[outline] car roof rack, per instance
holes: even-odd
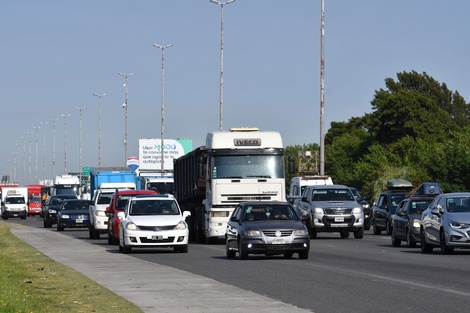
[[[397,178],[399,179],[392,179],[388,180],[386,186],[388,191],[389,190],[398,191],[398,190],[403,191],[412,190],[413,188],[413,184],[410,182],[406,180]]]
[[[439,183],[435,182],[424,182],[411,191],[405,196],[407,197],[422,196],[427,196],[434,197],[438,195],[443,193],[443,191],[441,188]]]

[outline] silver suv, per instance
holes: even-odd
[[[356,239],[363,239],[364,231],[364,215],[362,206],[357,201],[350,189],[346,186],[340,185],[318,185],[316,186],[308,186],[304,189],[301,200],[297,202],[297,208],[300,213],[309,217],[306,223],[311,238],[315,240],[318,232],[339,232],[342,238],[348,238],[351,231]]]

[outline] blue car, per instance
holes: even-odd
[[[57,231],[62,231],[66,228],[87,228],[89,224],[89,207],[88,209],[89,202],[88,200],[78,199],[65,199],[62,204],[57,214]]]

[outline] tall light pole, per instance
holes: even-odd
[[[29,161],[28,176],[29,174],[28,179],[28,183],[31,183],[31,137],[34,132],[28,132],[29,148]]]
[[[93,93],[93,95],[98,97],[99,99],[99,133],[98,152],[98,166],[101,167],[101,98],[107,94],[103,93],[105,94],[101,94]]]
[[[120,72],[117,74],[124,76],[125,80],[124,86],[125,88],[125,101],[123,105],[123,107],[125,110],[125,126],[124,147],[124,156],[125,160],[124,164],[125,166],[127,161],[128,137],[128,85],[127,80],[128,82],[128,77],[134,75],[134,73],[124,73]]]
[[[27,137],[25,136],[21,136],[23,147],[23,177],[22,184],[25,185],[26,185],[26,155],[25,142]]]
[[[224,72],[223,68],[224,62],[224,53],[223,55],[224,49],[224,6],[227,4],[234,2],[236,0],[230,0],[223,2],[214,0],[210,0],[210,2],[221,6],[221,34],[220,55],[220,131],[224,130],[223,129],[223,78]]]
[[[320,93],[320,175],[324,175],[324,72],[325,68],[324,49],[324,43],[325,23],[324,0],[322,0],[321,5],[321,77],[320,82],[321,80]]]
[[[35,179],[34,183],[37,184],[38,182],[38,129],[41,127],[37,126],[33,126],[33,127],[35,130]]]
[[[59,119],[57,118],[55,119],[51,119],[51,120],[53,124],[53,162],[52,160],[53,166],[53,172],[52,179],[55,179],[56,173],[56,137],[55,126],[55,122]]]
[[[67,117],[69,117],[72,115],[70,114],[61,114],[62,117],[64,117],[64,174],[67,174]]]
[[[74,108],[80,111],[80,117],[79,136],[79,171],[80,185],[82,182],[82,111],[86,109],[86,107],[76,107]]]
[[[43,181],[45,181],[46,169],[46,125],[48,125],[48,122],[41,122],[41,125],[43,125]]]
[[[154,46],[161,49],[162,51],[162,70],[161,91],[161,174],[163,177],[164,173],[164,53],[165,49],[173,46],[173,44],[165,45],[161,45],[155,44],[152,46]]]

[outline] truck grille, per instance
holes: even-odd
[[[346,214],[350,214],[352,213],[352,209],[350,208],[329,208],[324,210],[326,214],[337,215]]]

